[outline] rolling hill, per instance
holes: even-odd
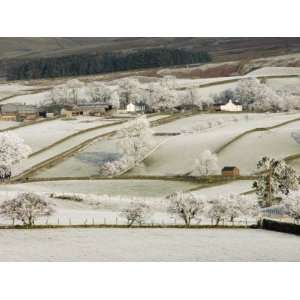
[[[266,38],[251,38],[241,37],[235,38],[225,37],[217,38],[201,37],[197,38],[191,37],[156,37],[152,38],[136,37],[126,37],[122,38],[114,37],[46,37],[7,38],[0,38],[0,77],[4,77],[8,67],[15,63],[38,58],[51,57],[59,57],[73,55],[87,55],[100,54],[106,52],[137,50],[150,48],[163,47],[184,49],[192,51],[206,51],[211,55],[213,62],[222,62],[236,60],[246,60],[275,55],[280,55],[300,52],[300,38],[278,38],[274,37]]]

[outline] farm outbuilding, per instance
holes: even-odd
[[[16,103],[9,103],[1,105],[1,119],[3,119],[7,118],[14,119],[18,121],[29,120],[34,120],[39,117],[39,113],[38,108],[34,105],[28,105]]]
[[[240,169],[235,166],[225,166],[224,168],[223,166],[222,172],[222,176],[229,177],[239,176],[240,174]]]
[[[235,112],[239,112],[243,110],[242,105],[238,104],[240,103],[234,102],[231,100],[229,100],[227,104],[221,105],[220,106],[220,110],[223,111]]]
[[[80,115],[93,116],[101,116],[113,111],[113,109],[112,105],[99,103],[89,104],[83,104],[71,106],[69,105],[65,106],[61,111],[61,115],[63,115],[66,117],[76,116]]]
[[[138,102],[132,103],[133,102],[129,103],[126,107],[126,111],[131,113],[138,112],[145,112],[146,108],[146,105],[142,102]]]

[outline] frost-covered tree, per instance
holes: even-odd
[[[284,206],[286,214],[290,216],[292,218],[298,223],[299,223],[300,217],[300,195],[299,191],[291,193],[283,199],[282,203]]]
[[[80,99],[79,98],[80,92],[84,87],[85,86],[84,83],[77,79],[72,79],[67,81],[65,86],[64,88],[67,99],[73,104],[78,104],[79,100],[82,100]]]
[[[210,200],[210,206],[207,212],[208,217],[211,218],[212,221],[215,221],[215,225],[219,225],[220,221],[225,220],[225,219],[228,215],[228,208],[227,201],[226,197],[219,195]]]
[[[245,217],[243,218],[252,217],[256,217],[258,214],[259,209],[256,201],[252,198],[243,195],[232,193],[227,194],[223,195],[224,200],[226,203],[227,208],[226,209],[226,214],[229,220],[229,221],[233,223],[236,218],[238,218]]]
[[[214,94],[212,97],[215,103],[226,103],[230,100],[234,99],[235,98],[234,91],[230,89],[226,89],[218,94]]]
[[[121,159],[112,161],[109,161],[100,166],[99,171],[102,176],[112,176],[120,174],[121,172],[131,166],[135,166],[133,160],[129,157],[125,157],[124,155]]]
[[[118,132],[117,136],[119,140],[118,144],[124,157],[127,157],[134,162],[134,164],[138,163],[152,148],[154,144],[153,132],[150,126],[150,123],[146,116],[141,116],[129,122]]]
[[[254,181],[253,186],[256,190],[257,195],[261,198],[261,206],[266,207],[273,205],[274,196],[279,193],[286,195],[288,195],[290,191],[296,191],[299,187],[299,180],[296,174],[296,171],[283,160],[278,160],[271,158],[267,157],[263,157],[257,164],[257,169],[259,173],[258,179]]]
[[[151,214],[151,210],[149,206],[143,203],[133,201],[127,207],[123,209],[120,215],[127,220],[127,223],[129,227],[136,223],[139,225],[141,225],[145,222],[147,218],[149,218]]]
[[[238,101],[242,104],[245,109],[261,112],[268,111],[277,111],[288,110],[295,106],[295,99],[289,98],[285,95],[279,93],[257,79],[253,77],[239,80],[236,88],[232,90],[226,90],[217,95],[213,96],[215,103],[226,102],[229,100],[233,100]]]
[[[150,126],[150,124],[146,116],[141,116],[129,122],[115,135],[118,140],[117,145],[121,152],[122,157],[118,160],[107,162],[100,167],[100,174],[104,176],[111,176],[116,175],[127,169],[136,165],[140,163],[148,152],[152,149],[154,145],[153,132]]]
[[[0,133],[0,164],[10,168],[13,165],[28,157],[28,156],[32,151],[30,147],[24,143],[24,140],[19,137],[15,134],[10,132],[2,132],[4,133]]]
[[[186,227],[190,227],[191,221],[195,219],[199,219],[200,216],[203,212],[204,206],[204,202],[201,198],[197,198],[192,194],[190,193],[178,192],[170,196],[170,203],[168,208],[168,212],[175,215],[179,216],[185,223]]]
[[[242,196],[238,194],[229,193],[231,194],[224,195],[224,201],[226,201],[226,214],[229,219],[230,222],[234,223],[234,220],[239,217],[243,214],[241,207],[242,203],[241,198]]]
[[[44,200],[41,196],[34,193],[21,193],[15,198],[11,200],[7,200],[3,202],[0,206],[0,214],[12,220],[13,222],[18,221],[22,222],[23,225],[30,226],[34,225],[37,218],[44,216],[49,216],[54,213],[54,211],[47,201]]]
[[[203,109],[207,108],[213,104],[213,99],[210,97],[206,97],[204,98],[200,92],[200,90],[196,88],[192,88],[188,90],[187,90],[181,99],[180,103],[178,104],[190,105],[197,106],[199,110],[203,110]]]
[[[162,111],[167,110],[176,106],[177,104],[176,93],[172,90],[164,86],[162,86],[158,85],[154,91],[152,95],[151,104],[152,102],[152,108],[156,110],[160,110]]]
[[[89,96],[87,96],[89,88],[86,92],[86,88],[85,84],[77,79],[74,79],[67,81],[64,85],[56,86],[49,91],[45,99],[42,104],[46,106],[54,105],[58,106],[71,105],[76,105],[80,103],[81,102],[85,102],[87,97]]]
[[[120,99],[119,95],[117,91],[113,91],[111,94],[111,104],[114,108],[119,109],[120,107]]]
[[[131,102],[133,102],[138,101],[142,92],[141,90],[141,86],[140,82],[136,79],[132,78],[125,78],[117,81],[118,89],[117,88],[121,108],[126,108],[127,104]]]
[[[206,176],[216,174],[219,169],[218,162],[218,158],[216,154],[211,153],[211,151],[209,150],[205,150],[198,156],[200,157],[196,159],[195,165],[195,173],[200,176]]]
[[[111,104],[112,99],[112,89],[105,84],[101,82],[93,82],[88,85],[87,90],[90,98],[92,102],[98,102],[107,104]]]

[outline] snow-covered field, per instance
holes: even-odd
[[[251,114],[249,119],[243,117],[243,114],[236,114],[237,118],[241,117],[239,121],[224,121],[223,125],[213,127],[213,128],[193,133],[189,133],[176,136],[165,143],[149,157],[144,161],[144,165],[133,169],[130,173],[132,175],[171,175],[184,174],[193,170],[195,164],[195,160],[203,150],[208,150],[215,151],[225,143],[240,134],[250,129],[261,127],[269,127],[299,117],[300,113],[294,114],[281,113],[279,114],[264,114],[257,116]],[[197,122],[202,122],[204,115],[194,116],[192,121],[187,118],[176,121],[172,123],[154,128],[158,132],[168,131],[175,132],[183,129],[186,131],[192,131]],[[239,148],[236,153],[236,159],[239,160],[241,154],[245,149]],[[222,160],[220,167],[230,164],[226,160]],[[215,114],[215,121],[224,116]],[[251,151],[252,147],[247,150]],[[289,140],[289,136],[285,138]]]
[[[7,261],[300,261],[300,241],[299,237],[292,235],[255,229],[203,229],[197,230],[175,229],[49,229],[41,230],[0,230],[0,261]]]
[[[300,85],[300,77],[294,77],[290,78],[277,78],[267,79],[266,82],[267,86],[268,86],[275,90],[279,90],[281,89],[286,90],[290,89],[294,90],[294,89],[299,87]]]
[[[20,125],[20,123],[19,122],[11,121],[4,121],[0,120],[0,130],[6,129],[10,127],[14,127]]]
[[[157,142],[168,140],[163,144],[139,166],[135,167],[129,174],[142,175],[165,175],[184,174],[191,171],[194,167],[195,160],[200,153],[207,149],[215,151],[225,143],[239,134],[247,130],[259,127],[267,127],[300,117],[300,113],[294,114],[283,113],[273,114],[202,114],[182,119],[153,128],[155,132],[162,133],[178,132],[183,134],[178,136],[170,137],[155,136]],[[246,155],[239,161],[240,157],[239,153],[245,149],[239,146],[239,140],[220,153],[220,168],[224,165],[235,164],[241,167],[242,172],[249,173],[254,168],[258,158],[262,155],[269,153],[279,157],[291,154],[298,153],[298,145],[291,136],[291,132],[296,131],[299,125],[299,121],[274,130],[266,132],[253,133],[240,140],[248,139],[256,142],[261,140],[261,146],[258,144],[256,148],[245,146],[252,156],[255,156],[255,160],[248,160]],[[99,167],[105,159],[118,156],[118,149],[114,140],[108,139],[104,139],[97,142],[80,152],[49,169],[42,170],[34,176],[37,177],[54,177],[63,176],[70,177],[99,175]],[[213,123],[213,127],[199,131],[198,129],[209,121]],[[222,125],[215,124],[222,118]],[[236,151],[230,151],[232,146]],[[262,134],[264,138],[258,138]]]
[[[39,105],[43,103],[49,93],[46,91],[47,92],[42,92],[33,94],[21,95],[10,98],[1,102],[2,104],[11,103],[18,103],[30,105]]]
[[[23,93],[29,90],[33,89],[33,87],[28,85],[25,85],[24,82],[17,83],[15,82],[13,83],[6,83],[0,84],[0,100],[3,98],[10,96],[20,94],[18,93]]]
[[[86,129],[102,125],[111,124],[119,120],[106,119],[98,117],[81,116],[76,118],[73,120],[69,120],[59,119],[45,122],[17,129],[13,132],[24,140],[26,144],[30,146],[34,152],[44,148],[61,139],[72,134],[80,131]]]
[[[300,75],[300,67],[264,67],[253,71],[247,74],[247,76],[279,76],[296,75]]]
[[[111,120],[106,120],[98,118],[100,122],[104,122],[102,125],[108,124],[110,121],[110,126],[106,127],[99,128],[91,131],[80,134],[69,139],[51,148],[41,152],[23,161],[19,164],[15,166],[14,174],[18,174],[33,167],[33,166],[72,148],[83,142],[84,142],[90,139],[96,138],[101,135],[109,133],[113,131],[118,130],[124,126],[123,124],[112,124],[118,121],[117,119]],[[40,147],[38,138],[39,132],[38,128],[36,128],[37,131],[36,136],[32,136],[30,128],[33,126],[28,126],[29,129],[27,137],[32,142],[31,146],[35,149],[39,149],[37,148]],[[51,132],[47,133],[46,131],[45,135],[48,134],[49,136],[44,141],[49,144],[52,134]],[[163,118],[166,116],[163,115],[159,116],[148,117],[151,122],[153,118],[157,119],[158,117]],[[94,124],[90,127],[95,127],[95,124],[91,123],[87,123],[83,122],[84,126],[90,126],[90,124]],[[53,132],[54,135],[58,133],[59,129],[56,127]],[[66,121],[60,120],[62,122],[68,123],[73,121]],[[66,131],[61,131],[65,134],[66,134]],[[68,133],[72,134],[72,131]],[[48,145],[44,145],[43,148]],[[69,130],[74,130],[74,128],[72,129]]]
[[[121,216],[121,212],[132,202],[145,203],[151,210],[151,214],[144,220],[148,224],[184,224],[183,220],[178,217],[168,213],[167,209],[170,204],[169,198],[165,196],[180,190],[186,190],[197,187],[202,187],[200,185],[188,182],[182,182],[151,180],[98,180],[80,181],[75,181],[40,182],[2,186],[0,194],[0,203],[5,200],[11,199],[21,192],[33,192],[42,194],[53,207],[56,212],[50,217],[38,219],[37,224],[64,224],[127,224],[125,218]],[[212,197],[234,192],[235,193],[242,193],[250,190],[252,181],[245,181],[241,180],[228,183],[223,185],[200,189],[193,192],[196,197],[200,196],[203,201],[208,201]],[[256,218],[245,217],[235,219],[235,223],[247,224],[256,223]],[[191,224],[211,224],[211,219],[204,214],[200,220],[193,220]],[[4,217],[0,217],[0,224],[9,224],[12,222]],[[62,199],[62,197],[76,197],[80,200]],[[230,224],[226,220],[226,224]]]
[[[237,180],[239,181],[235,181],[216,186],[200,189],[192,193],[196,195],[201,196],[209,197],[214,196],[223,195],[227,193],[243,193],[249,191],[253,189],[252,186],[253,181],[249,180]]]
[[[34,175],[34,177],[39,178],[67,177],[80,177],[100,175],[99,171],[99,167],[106,162],[111,159],[118,159],[121,155],[120,150],[117,145],[116,140],[112,138],[103,138],[87,147],[80,152],[76,153],[72,156],[64,160],[60,163],[48,169],[41,170]],[[155,143],[157,144],[167,139],[166,137],[155,136]]]
[[[35,182],[29,183],[15,184],[1,185],[0,187],[1,191],[21,191],[42,192],[81,193],[101,194],[114,195],[134,196],[147,197],[164,196],[178,190],[186,190],[198,186],[198,184],[194,183],[179,181],[157,180],[127,180],[78,180],[56,181]]]
[[[251,133],[243,137],[226,148],[218,155],[220,165],[235,165],[239,167],[242,174],[249,174],[256,171],[256,164],[261,157],[266,156],[282,159],[289,155],[300,153],[300,145],[294,139],[291,134],[294,132],[300,132],[300,121],[298,121],[278,128],[266,131],[256,132]]]

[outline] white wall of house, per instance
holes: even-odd
[[[233,103],[232,100],[229,100],[229,102],[227,104],[223,105],[220,106],[220,110],[223,111],[237,112],[242,111],[242,105],[238,105]]]
[[[129,112],[136,112],[136,105],[132,104],[134,103],[129,103],[126,107],[126,111]]]

